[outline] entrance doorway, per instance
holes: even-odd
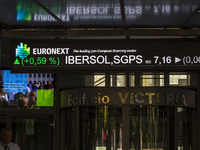
[[[169,150],[173,149],[180,150],[191,150],[192,133],[191,114],[192,109],[188,109],[179,107],[151,106],[138,105],[136,106],[125,106],[126,108],[118,106],[90,106],[78,107],[70,108],[66,109],[66,120],[65,124],[66,134],[66,139],[65,148],[73,150],[121,150],[125,148],[131,150]]]

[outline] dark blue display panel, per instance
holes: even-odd
[[[54,72],[67,71],[68,73],[75,72],[104,72],[108,71],[112,72],[127,71],[134,71],[138,70],[141,71],[156,69],[160,71],[166,70],[177,71],[193,70],[198,71],[200,64],[200,57],[199,53],[200,47],[200,40],[194,40],[174,39],[172,40],[41,40],[20,40],[12,41],[11,45],[11,49],[12,59],[11,57],[12,72],[44,72],[49,71]]]

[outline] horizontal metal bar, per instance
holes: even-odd
[[[86,37],[95,36],[99,37],[106,36],[200,36],[200,29],[124,29],[120,30],[68,30],[48,31],[44,30],[40,31],[41,30],[34,31],[36,30],[28,31],[0,31],[0,37],[27,37],[36,36],[43,37],[47,36],[54,37]]]

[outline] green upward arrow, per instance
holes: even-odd
[[[14,63],[14,65],[20,65],[20,63],[17,57]]]

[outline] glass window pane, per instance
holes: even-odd
[[[119,75],[111,75],[110,78],[111,82],[109,83],[111,83],[111,87],[125,87],[126,85],[126,75],[122,75],[118,74]]]
[[[94,86],[99,87],[105,87],[105,75],[94,75]]]
[[[135,75],[131,74],[129,76],[129,81],[130,87],[134,87],[135,85]]]
[[[190,84],[190,75],[186,73],[170,73],[169,78],[169,85],[174,86],[189,86]]]
[[[89,86],[93,87],[94,85],[94,75],[86,75],[84,76],[85,84],[84,82],[85,86]]]
[[[140,75],[140,79],[141,85],[142,87],[153,86],[164,86],[164,73],[142,73],[144,74]]]

